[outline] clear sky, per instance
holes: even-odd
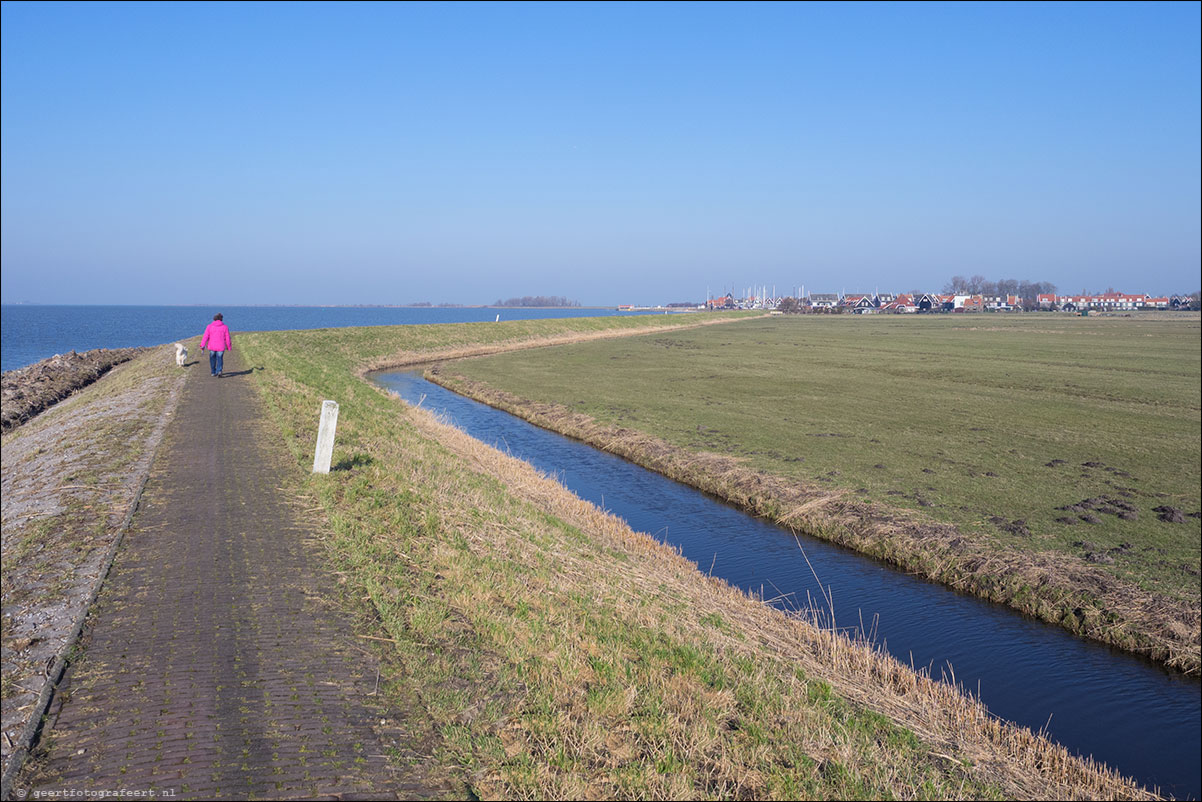
[[[756,284],[813,291],[934,289],[955,274],[1050,281],[1064,291],[1188,292],[1200,286],[1200,29],[1200,3],[932,4],[361,4],[5,3],[2,14],[2,291],[4,303],[483,303],[518,295],[561,295],[589,304],[673,302]]]

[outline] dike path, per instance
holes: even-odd
[[[227,355],[225,377],[211,378],[205,356],[190,365],[180,402],[155,459],[141,501],[91,613],[78,648],[51,705],[39,745],[15,783],[11,798],[386,799],[447,797],[455,792],[427,777],[422,753],[412,751],[404,715],[380,707],[377,660],[354,634],[352,617],[339,606],[335,579],[323,569],[318,534],[286,491],[284,449],[264,431],[264,415],[250,376],[235,351]]]

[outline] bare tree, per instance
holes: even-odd
[[[1003,279],[996,282],[988,280],[982,276],[976,275],[968,279],[958,275],[953,277],[943,288],[943,294],[979,294],[1006,297],[1017,294],[1026,308],[1035,308],[1039,294],[1054,294],[1058,291],[1056,285],[1050,282],[1032,282],[1027,280]]]
[[[968,286],[968,281],[964,276],[958,275],[954,275],[951,279],[943,288],[943,294],[961,294],[965,292]]]

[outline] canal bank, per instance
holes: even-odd
[[[1042,730],[1080,755],[1092,756],[1174,796],[1196,798],[1200,793],[1198,753],[1202,695],[1198,681],[1123,652],[1081,639],[1010,610],[901,573],[882,563],[814,539],[804,539],[630,463],[458,395],[410,373],[376,376],[377,380],[411,402],[443,412],[468,433],[502,449],[559,478],[570,490],[626,520],[631,526],[677,548],[702,569],[789,612],[816,606],[828,625],[870,636],[894,657],[978,694],[994,714],[1034,730]]]
[[[474,795],[498,798],[733,798],[1150,798],[1147,792],[1027,730],[1004,724],[948,685],[925,679],[896,660],[785,616],[725,582],[699,573],[694,562],[566,491],[561,484],[361,380],[367,365],[416,363],[433,353],[497,346],[519,348],[602,330],[648,331],[635,321],[555,322],[246,335],[241,346],[266,405],[300,472],[307,475],[313,460],[313,428],[323,399],[337,399],[341,407],[332,473],[306,480],[306,508],[327,519],[329,560],[349,598],[364,600],[363,631],[388,657],[380,684],[417,697],[444,738],[443,760],[462,771]]]

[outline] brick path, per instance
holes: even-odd
[[[51,792],[64,799],[119,792],[206,799],[285,798],[431,798],[447,791],[429,784],[409,747],[403,722],[375,706],[376,662],[354,642],[349,617],[336,607],[332,580],[314,566],[321,561],[309,530],[280,490],[281,465],[263,430],[258,398],[233,351],[224,379],[211,379],[204,356],[192,367],[179,407],[151,473],[140,507],[91,617],[80,658],[74,662],[52,707],[39,758],[30,761],[13,797]]]

